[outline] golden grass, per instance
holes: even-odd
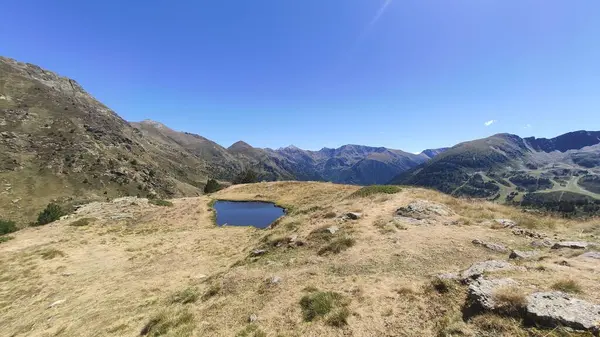
[[[172,199],[173,207],[160,207],[131,201],[89,204],[68,218],[40,228],[26,228],[13,234],[14,239],[0,244],[0,336],[23,335],[89,336],[91,331],[101,336],[135,336],[144,330],[147,335],[186,336],[361,336],[510,335],[525,335],[520,322],[494,316],[462,322],[461,310],[466,300],[466,287],[453,281],[436,286],[431,281],[433,275],[463,270],[475,262],[498,258],[498,254],[475,248],[470,242],[477,238],[514,247],[529,246],[531,239],[514,235],[508,229],[491,229],[488,221],[497,218],[530,217],[516,209],[490,203],[456,199],[426,189],[408,188],[385,197],[347,198],[361,187],[319,183],[280,182],[232,186],[207,197]],[[569,277],[576,278],[583,292],[577,296],[596,302],[600,302],[600,286],[596,279],[599,267],[588,260],[561,256],[562,252],[547,250],[547,260],[521,262],[530,270],[506,272],[508,276],[534,289],[547,290],[556,282]],[[268,200],[289,207],[289,212],[276,226],[267,230],[239,227],[216,227],[211,219],[210,198],[237,200]],[[449,206],[457,214],[446,218],[432,219],[430,224],[419,226],[402,223],[402,231],[393,220],[395,210],[416,200],[429,200]],[[544,219],[535,224],[550,235],[594,241],[594,220],[579,222],[563,219]],[[307,323],[304,318],[302,298],[320,291],[339,294],[348,302]],[[338,239],[354,241],[335,254],[318,252]],[[357,221],[344,221],[327,213],[343,214],[360,209],[364,215]],[[71,227],[73,221],[82,218],[96,219],[89,226]],[[251,251],[268,247],[268,253],[252,258]],[[333,235],[321,232],[332,225],[340,229]],[[286,241],[293,236],[304,245],[291,245]],[[267,283],[274,275],[282,280],[276,284]],[[508,303],[516,303],[518,297],[505,296]],[[571,267],[554,263],[567,259]],[[250,324],[248,317],[258,315],[258,320]],[[48,310],[49,305],[60,300],[65,301]],[[49,312],[53,315],[52,324],[46,324]],[[43,252],[55,257],[44,260]],[[544,271],[535,270],[537,265],[543,265]],[[457,221],[460,225],[445,225]]]

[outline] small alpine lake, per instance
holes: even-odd
[[[272,223],[285,214],[285,209],[270,202],[252,201],[231,201],[217,200],[213,206],[216,212],[216,222],[218,226],[251,226],[262,229],[269,227]]]

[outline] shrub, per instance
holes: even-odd
[[[318,252],[319,255],[323,255],[329,253],[337,254],[353,246],[357,241],[353,238],[348,236],[339,237],[335,238],[329,242],[326,246],[322,247]]]
[[[65,213],[61,207],[57,204],[51,203],[43,211],[39,213],[37,221],[33,226],[38,226],[45,225],[58,220],[62,217]]]
[[[12,233],[17,231],[19,229],[16,227],[16,223],[13,221],[4,220],[0,220],[0,235],[2,235]]]
[[[197,301],[199,297],[198,290],[195,288],[187,288],[187,289],[174,293],[171,297],[170,302],[173,303],[187,304],[196,302]]]
[[[341,312],[341,310],[346,308],[349,304],[349,300],[339,293],[328,291],[330,292],[314,292],[301,298],[300,305],[302,310],[304,321],[312,321],[318,318],[327,316],[330,312],[334,311],[334,313],[327,318],[327,322],[331,318],[331,323],[336,324],[344,323],[349,314],[349,311],[345,312]]]
[[[207,194],[216,192],[220,190],[221,189],[221,185],[214,179],[208,179],[207,183],[204,188],[204,193]]]
[[[565,292],[568,293],[581,293],[582,289],[580,285],[574,280],[570,279],[564,279],[566,280],[562,280],[558,281],[552,285],[552,289]]]
[[[141,331],[139,335],[146,336],[146,335],[154,337],[169,335],[178,336],[190,336],[195,328],[194,323],[194,316],[186,309],[181,309],[174,312],[164,311],[151,318]]]
[[[3,243],[11,240],[15,238],[11,236],[0,236],[0,243]]]
[[[173,203],[169,201],[161,199],[151,199],[150,198],[149,203],[157,206],[169,207],[173,206]]]
[[[233,179],[232,183],[235,184],[242,184],[253,183],[258,182],[258,178],[257,173],[252,170],[245,170],[242,172]]]
[[[370,186],[364,187],[355,192],[350,195],[351,198],[366,197],[377,194],[394,194],[400,192],[401,188],[397,186],[391,185],[374,185]]]

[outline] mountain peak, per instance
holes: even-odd
[[[156,128],[163,129],[167,129],[168,127],[162,123],[149,119],[145,119],[138,123],[142,124],[152,126]]]
[[[252,146],[245,142],[240,140],[233,144],[227,149],[230,151],[239,151],[250,150],[254,149]]]

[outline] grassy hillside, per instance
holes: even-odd
[[[173,206],[155,206],[142,199],[131,198],[87,205],[66,219],[38,228],[30,228],[11,234],[13,238],[0,245],[0,335],[9,336],[251,336],[562,336],[566,332],[528,327],[518,318],[483,312],[465,321],[462,311],[467,302],[467,286],[451,280],[442,281],[434,275],[463,271],[473,263],[492,259],[506,261],[509,255],[472,244],[474,239],[498,243],[514,249],[528,250],[533,239],[514,234],[493,220],[498,218],[515,220],[521,227],[548,234],[551,240],[573,240],[597,242],[600,232],[597,221],[573,221],[524,213],[517,209],[486,202],[460,200],[429,190],[407,187],[395,193],[355,193],[360,187],[320,183],[280,182],[232,186],[215,194],[214,198],[234,200],[271,200],[288,208],[287,215],[269,230],[235,227],[215,227],[207,196],[171,200]],[[487,273],[485,278],[511,277],[522,285],[511,295],[517,304],[529,293],[556,288],[577,290],[576,298],[600,303],[599,267],[595,260],[579,256],[583,251],[539,249],[540,258],[512,263],[523,268]],[[420,209],[414,216],[421,218],[394,217],[398,209]],[[350,211],[363,213],[359,220],[345,220],[339,217]]]

